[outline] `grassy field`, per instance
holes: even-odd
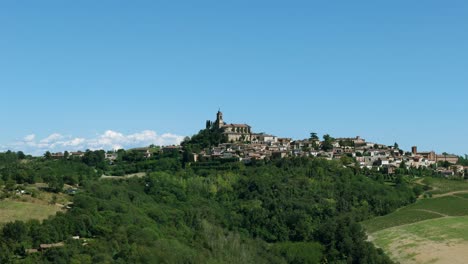
[[[68,204],[70,200],[70,196],[63,193],[51,193],[43,190],[46,185],[38,183],[33,185],[23,186],[24,189],[31,194],[16,195],[12,195],[8,198],[0,200],[0,226],[8,222],[11,222],[16,220],[25,221],[33,219],[42,220],[47,218],[52,215],[54,215],[59,211],[63,211],[63,207]],[[1,187],[0,192],[5,192]]]
[[[468,258],[468,216],[460,216],[458,217],[445,217],[417,223],[385,229],[372,234],[373,242],[380,247],[386,252],[396,261],[403,263],[465,263]]]
[[[458,191],[468,191],[468,181],[462,180],[449,180],[441,178],[432,178],[428,177],[423,179],[422,183],[426,185],[428,185],[433,188],[430,192],[430,193],[435,194],[441,194]]]
[[[428,178],[421,182],[432,187],[433,198],[420,199],[414,204],[404,207],[393,213],[385,216],[376,218],[363,222],[371,240],[377,246],[381,248],[395,260],[401,263],[467,263],[468,255],[468,183],[464,181],[455,181],[443,179]]]
[[[397,226],[419,222],[425,220],[437,218],[442,217],[442,215],[423,211],[405,210],[400,210],[394,213],[381,217],[375,218],[371,220],[363,222],[364,225],[368,233],[373,233],[385,229]]]
[[[468,215],[468,200],[454,195],[449,195],[451,196],[447,196],[436,198],[432,198],[420,200],[414,204],[409,206],[404,209],[407,210],[414,210],[416,209],[425,210],[438,213],[443,215],[454,216],[461,216]]]
[[[443,197],[423,199],[418,201],[414,204],[408,206],[388,215],[382,217],[378,217],[364,222],[363,223],[369,233],[372,233],[380,230],[397,226],[405,225],[431,219],[449,216],[461,216],[468,215],[468,200],[464,198],[453,195]]]
[[[55,214],[62,209],[60,206],[38,203],[24,202],[12,200],[2,200],[0,203],[0,225],[9,222],[17,220],[28,221],[26,220],[34,219],[43,220],[50,216]]]

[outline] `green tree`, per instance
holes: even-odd
[[[22,151],[18,151],[17,154],[18,159],[21,160],[25,159],[26,157],[26,156]]]
[[[444,161],[448,161],[447,160],[448,153],[447,152],[443,152],[442,154],[444,157]]]
[[[51,151],[46,151],[44,155],[45,159],[49,160],[53,157],[52,156],[50,152]]]
[[[16,222],[11,222],[6,224],[3,228],[2,232],[3,234],[3,238],[18,242],[24,240],[27,235],[28,231],[27,227],[25,223],[20,221],[14,221]]]
[[[325,134],[323,137],[322,150],[327,151],[329,151],[333,149],[333,143],[335,139],[328,134]]]
[[[312,132],[310,134],[310,140],[314,141],[319,140],[319,138],[317,134],[318,133]]]
[[[56,192],[57,193],[62,191],[63,189],[64,184],[63,177],[51,176],[48,183],[48,187],[52,192]]]

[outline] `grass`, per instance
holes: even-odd
[[[458,191],[463,191],[468,190],[468,181],[462,180],[452,180],[441,178],[437,178],[425,177],[422,182],[423,184],[431,186],[434,189],[430,191],[430,193],[435,194],[441,194]]]
[[[36,203],[25,202],[10,200],[2,200],[0,203],[0,225],[5,223],[14,221],[16,220],[25,221],[33,219],[41,220],[45,219],[61,210],[59,206]]]
[[[468,216],[457,216],[455,217],[443,217],[426,221],[419,222],[409,225],[399,226],[382,230],[372,234],[374,244],[382,249],[386,252],[396,261],[403,263],[467,263],[460,260],[468,257],[468,222]]]
[[[454,194],[454,196],[459,197],[465,199],[467,199],[468,201],[468,193],[456,193],[458,194]]]
[[[379,217],[366,221],[362,223],[366,229],[369,233],[373,233],[377,231],[393,227],[402,225],[409,224],[425,220],[443,217],[439,214],[429,212],[412,210],[405,210],[403,209],[390,214],[385,216]]]
[[[460,259],[468,260],[468,182],[461,180],[451,180],[439,178],[423,178],[422,183],[434,188],[430,191],[434,196],[433,198],[421,199],[414,203],[386,216],[379,217],[362,222],[375,245],[381,248],[390,255],[393,259],[402,263],[465,263],[464,261],[460,262]]]
[[[32,185],[22,186],[22,188],[31,194],[23,195],[13,195],[9,198],[0,201],[0,226],[8,222],[12,222],[16,220],[23,221],[31,220],[32,219],[43,220],[56,213],[63,210],[63,206],[68,204],[71,197],[63,193],[52,193],[43,190],[48,186],[42,183],[37,183]],[[56,204],[51,204],[49,203],[55,201]],[[0,192],[2,192],[2,188],[0,188]]]
[[[393,241],[397,238],[400,242],[412,237],[412,243],[402,243],[400,247],[409,247],[413,246],[415,247],[420,244],[419,242],[425,241],[446,242],[448,243],[456,241],[468,241],[468,216],[462,216],[458,217],[448,217],[435,219],[428,221],[421,222],[410,225],[400,226],[379,231],[373,234],[375,243],[384,247],[388,246]]]
[[[412,210],[416,209],[427,210],[446,215],[451,216],[461,216],[468,215],[468,200],[459,197],[453,196],[447,196],[443,197],[429,199],[425,199],[417,201],[416,203],[408,206],[401,210]]]
[[[414,204],[408,206],[388,215],[371,219],[363,222],[363,224],[368,232],[373,233],[377,231],[392,227],[410,224],[430,219],[440,218],[446,216],[461,216],[468,215],[468,200],[454,196],[447,196],[436,198],[419,200]]]
[[[446,216],[463,216],[468,215],[468,193],[458,193],[441,197],[422,199],[411,205],[405,207],[395,212],[385,216],[379,217],[362,222],[368,233],[373,233],[388,228],[415,223],[426,220],[438,218]],[[424,178],[423,183],[429,185],[434,188],[433,194],[435,192],[440,194],[463,191],[468,191],[468,182],[464,181],[443,179],[444,178]]]

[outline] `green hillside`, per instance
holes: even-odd
[[[464,252],[468,252],[468,193],[468,186],[466,181],[431,178],[426,178],[422,182],[429,185],[434,198],[422,198],[415,203],[402,208],[390,214],[362,222],[372,241],[390,255],[393,259],[402,263],[464,263],[464,258],[468,257]]]

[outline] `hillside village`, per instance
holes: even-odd
[[[312,133],[308,139],[295,140],[264,133],[255,133],[249,124],[234,124],[225,122],[221,111],[217,111],[215,122],[207,120],[205,129],[220,133],[224,140],[218,144],[204,148],[199,151],[189,153],[189,161],[193,163],[215,161],[239,161],[247,164],[255,161],[276,159],[288,157],[318,157],[330,160],[341,160],[349,163],[349,167],[357,165],[361,168],[374,169],[389,174],[393,174],[397,168],[430,168],[447,177],[454,176],[463,177],[468,174],[468,166],[457,165],[459,157],[445,153],[439,155],[433,151],[419,151],[415,145],[410,151],[403,151],[396,143],[390,146],[373,142],[368,142],[359,136],[346,138],[334,138],[326,134],[321,141],[316,133]],[[141,154],[144,158],[151,158],[155,151],[163,153],[178,152],[184,153],[184,147],[180,145],[175,145],[158,148],[148,147],[129,149]],[[85,152],[66,152],[50,153],[51,158],[58,159],[70,157],[83,157]],[[107,151],[104,157],[111,163],[118,158],[118,151]],[[442,162],[446,166],[437,166]]]
[[[247,163],[253,160],[260,160],[290,157],[320,157],[329,160],[335,160],[347,157],[354,158],[361,168],[382,170],[390,174],[394,173],[395,169],[402,166],[418,168],[420,167],[433,168],[443,175],[450,176],[457,175],[464,176],[468,168],[457,164],[459,156],[446,154],[437,154],[433,151],[419,151],[415,145],[409,153],[400,149],[397,144],[391,146],[367,141],[359,136],[348,138],[335,138],[325,135],[323,140],[319,139],[315,133],[311,133],[310,139],[294,140],[290,138],[283,138],[263,133],[254,133],[251,126],[247,124],[229,124],[224,121],[222,112],[218,111],[215,122],[207,121],[207,129],[217,129],[224,135],[226,142],[210,148],[206,148],[198,153],[193,153],[192,158],[193,162],[221,159],[233,159]],[[451,165],[445,167],[437,166],[440,161]]]

